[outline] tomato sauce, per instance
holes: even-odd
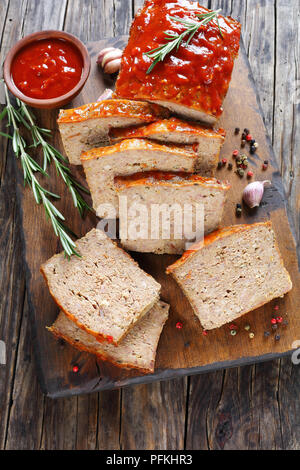
[[[35,41],[29,44],[19,51],[12,64],[11,72],[13,80],[16,86],[25,96],[37,99],[49,99],[58,97],[65,94],[74,88],[81,78],[83,67],[83,62],[82,57],[77,48],[70,43],[62,39],[50,38]]]
[[[180,34],[187,30],[185,26],[172,20],[173,16],[196,22],[200,20],[197,15],[210,11],[196,3],[185,0],[148,0],[143,9],[136,17],[131,29],[130,38],[123,55],[120,74],[117,82],[116,93],[119,98],[138,99],[166,100],[204,111],[215,116],[220,116],[222,109],[222,103],[228,89],[235,59],[238,55],[241,27],[239,23],[231,18],[219,17],[219,23],[222,32],[221,36],[217,21],[214,20],[199,29],[188,45],[184,40],[178,49],[174,49],[166,56],[164,61],[158,63],[150,73],[146,73],[153,61],[145,54],[167,43],[165,31],[172,34]]]

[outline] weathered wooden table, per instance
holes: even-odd
[[[53,400],[44,397],[39,389],[33,356],[21,246],[13,167],[11,160],[6,158],[6,142],[3,138],[0,142],[0,340],[7,342],[7,366],[0,365],[0,448],[11,449],[284,449],[300,449],[300,366],[294,366],[289,358],[262,364],[148,385],[137,386],[121,390],[65,399]],[[289,202],[290,214],[295,226],[297,246],[300,256],[300,162],[300,93],[299,59],[300,55],[300,0],[204,0],[200,3],[214,9],[219,8],[242,22],[244,39],[259,90],[266,123],[280,165]],[[127,33],[134,13],[143,2],[138,0],[0,0],[0,59],[2,63],[9,48],[22,36],[41,29],[63,29],[77,35],[85,42]]]

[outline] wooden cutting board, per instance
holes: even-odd
[[[41,386],[45,394],[52,397],[58,397],[115,388],[127,385],[177,377],[273,359],[291,353],[293,342],[300,339],[300,279],[295,245],[285,208],[285,198],[281,178],[264,124],[256,88],[243,45],[236,64],[230,89],[225,102],[224,113],[219,125],[226,129],[228,135],[221,155],[231,161],[232,150],[240,147],[240,136],[234,136],[234,128],[249,128],[259,144],[258,154],[249,156],[250,166],[258,180],[268,179],[272,180],[272,187],[266,190],[262,207],[252,212],[244,208],[242,218],[236,219],[235,206],[241,201],[242,190],[248,183],[246,178],[240,179],[234,172],[224,168],[218,172],[218,178],[230,180],[232,187],[224,213],[223,225],[253,223],[268,219],[272,220],[284,261],[295,286],[290,294],[247,315],[236,322],[238,334],[233,338],[228,325],[205,336],[199,322],[193,313],[187,301],[173,280],[165,274],[165,268],[177,258],[170,255],[132,254],[143,269],[154,276],[162,286],[162,299],[171,304],[171,313],[159,343],[155,374],[142,376],[133,371],[120,370],[86,353],[81,353],[63,342],[55,340],[45,327],[52,324],[58,313],[58,309],[49,294],[40,272],[40,264],[62,249],[49,224],[45,219],[43,208],[35,205],[30,189],[23,187],[22,171],[16,162],[21,229],[23,234],[24,256],[27,269],[27,281],[36,359]],[[122,37],[87,44],[92,60],[91,75],[81,94],[68,107],[78,106],[96,100],[104,88],[115,86],[112,78],[103,76],[96,65],[97,53],[104,47],[113,46],[123,48],[127,37]],[[90,213],[83,221],[74,208],[69,193],[51,169],[51,190],[63,196],[57,207],[66,215],[67,223],[80,238],[97,224],[97,219]],[[57,111],[34,111],[41,125],[55,130],[55,145],[62,149],[56,125]],[[288,318],[288,326],[280,328],[281,341],[276,342],[270,325],[275,305],[279,306],[277,314]],[[84,175],[80,168],[72,167],[73,174],[84,181]],[[270,160],[268,171],[262,172],[263,160]],[[247,323],[255,335],[252,340],[245,328]],[[78,374],[71,371],[75,363],[79,368]],[[176,322],[182,322],[183,329],[176,329]],[[265,330],[272,332],[268,340],[264,335]]]

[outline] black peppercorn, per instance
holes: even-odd
[[[235,128],[235,134],[238,135],[240,131],[240,128]]]
[[[270,332],[266,331],[264,333],[265,338],[266,337],[270,337]]]
[[[275,336],[275,340],[278,341],[282,338],[281,337],[279,334]]]
[[[254,145],[256,143],[255,139],[253,139],[250,141],[250,145]]]
[[[256,152],[256,148],[253,144],[250,148],[250,152],[251,154],[255,154]]]
[[[269,163],[268,159],[267,161],[266,159],[264,162],[264,165],[268,165]]]
[[[223,165],[222,162],[219,162],[218,164],[218,168],[219,170],[222,169]]]
[[[230,172],[233,168],[233,167],[232,163],[229,163],[228,165],[228,169]]]
[[[251,134],[250,133],[249,129],[245,128],[244,131],[245,134],[247,135]]]

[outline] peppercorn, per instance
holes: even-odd
[[[246,140],[243,139],[241,143],[241,147],[244,148],[246,145]]]
[[[274,310],[278,311],[279,310],[279,306],[277,304],[274,308]]]
[[[223,166],[222,162],[220,162],[222,161],[218,162],[218,169],[220,170]]]
[[[281,324],[283,322],[283,318],[282,317],[278,317],[276,318],[277,322],[277,323]]]
[[[256,142],[255,139],[253,139],[249,142],[251,143],[249,144],[253,146],[255,143]]]
[[[240,155],[242,156],[240,157],[242,161],[243,162],[248,161],[247,155],[243,154],[244,155]]]
[[[284,320],[283,323],[284,326],[288,326],[289,324],[290,323],[286,320]]]
[[[272,327],[273,330],[277,330],[278,329],[278,325],[277,324],[273,324]]]
[[[249,335],[249,338],[252,339],[256,336],[255,335],[252,331]]]
[[[254,175],[255,174],[251,171],[248,171],[247,176],[248,179],[251,179]]]
[[[235,330],[231,330],[230,332],[232,336],[236,336],[237,335],[237,331]]]
[[[222,161],[223,166],[225,166],[227,164],[227,160],[225,157]]]
[[[272,318],[271,323],[271,324],[275,325],[273,324],[277,324],[277,322],[276,318]]]
[[[205,330],[203,330],[202,334],[204,335],[202,336],[207,336],[208,334],[209,333]]]
[[[181,322],[177,322],[176,327],[178,329],[182,329],[183,325]]]
[[[253,144],[256,149],[259,147],[259,144],[256,142]]]
[[[237,330],[237,326],[234,324],[232,324],[229,326],[230,330]]]
[[[244,130],[244,132],[247,136],[250,132],[246,127]]]
[[[280,341],[281,337],[279,334],[275,336],[275,341]]]
[[[240,132],[240,128],[235,128],[235,135],[238,135]]]
[[[79,368],[76,364],[73,368],[73,372],[76,373],[79,371]]]
[[[247,135],[244,131],[242,134],[242,140],[246,140],[246,137]]]
[[[250,148],[250,154],[252,154],[252,155],[256,153],[256,148],[253,144]]]
[[[237,217],[240,217],[242,214],[242,207],[238,204],[236,208],[236,213]]]
[[[250,331],[250,327],[251,329],[250,325],[246,324],[248,325],[244,325],[246,326],[244,327],[246,331]]]
[[[228,165],[228,169],[230,172],[233,168],[233,167],[232,163],[229,163]]]
[[[233,157],[238,157],[239,153],[239,151],[238,150],[234,150],[233,153]]]
[[[249,142],[251,142],[252,138],[252,135],[248,134],[246,137],[246,141]]]
[[[265,331],[264,334],[265,337],[270,337],[270,332],[269,331]]]
[[[263,164],[262,168],[264,172],[265,171],[268,169],[268,165],[264,164]]]
[[[244,170],[240,168],[237,170],[238,175],[241,177],[245,176],[244,175]]]
[[[248,161],[244,161],[242,165],[242,167],[245,171],[247,169],[249,164],[248,165]]]
[[[237,166],[241,165],[242,163],[242,159],[241,161],[240,156],[236,161]]]
[[[267,161],[266,159],[264,162],[265,165],[268,165],[269,163],[268,159]]]

